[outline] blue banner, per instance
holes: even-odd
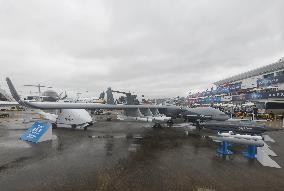
[[[232,101],[245,101],[246,99],[246,95],[244,94],[240,94],[242,95],[233,95],[232,97]]]
[[[221,96],[215,96],[213,102],[216,103],[221,103]]]
[[[245,94],[237,95],[233,95],[232,97],[232,101],[245,101],[254,100],[265,99],[282,98],[284,99],[284,90],[278,90],[280,91],[266,92],[256,92]],[[221,96],[206,96],[208,97],[203,97],[196,100],[196,103],[203,104],[220,103],[222,102]],[[229,99],[228,101],[230,101]]]
[[[241,89],[241,82],[233,84],[230,84],[225,86],[221,86],[217,87],[216,92],[216,93],[221,94],[232,93],[237,91]]]
[[[266,92],[262,92],[260,93],[250,93],[245,95],[246,100],[252,100],[263,99],[267,99],[267,93]]]
[[[267,94],[267,98],[284,98],[284,91],[282,90],[278,90],[280,91],[265,93]]]
[[[282,90],[278,90],[280,91],[266,92],[258,92],[250,93],[245,95],[245,100],[256,100],[260,99],[279,98],[284,98],[284,91]],[[236,101],[238,100],[234,99],[234,98],[233,96],[233,100]]]
[[[239,83],[233,84],[229,86],[230,93],[231,92],[235,92],[241,89],[241,82]]]
[[[202,104],[207,104],[216,103],[220,103],[221,101],[221,97],[219,96],[210,96],[212,97],[207,97],[199,98],[197,101],[197,103]]]
[[[261,79],[257,80],[257,87],[265,87],[279,83],[283,83],[284,81],[284,76],[276,76],[276,77]]]

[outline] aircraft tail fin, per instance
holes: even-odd
[[[107,96],[107,104],[114,105],[115,104],[112,91],[110,87],[109,87],[106,92]]]
[[[13,98],[20,104],[25,106],[25,104],[21,99],[12,82],[10,79],[10,78],[7,77],[6,79],[10,92],[11,93]]]
[[[16,90],[11,80],[9,80],[11,79],[7,77],[6,80],[10,91],[14,99],[18,102],[21,100],[19,95]]]

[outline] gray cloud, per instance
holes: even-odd
[[[284,15],[283,10],[284,2],[280,0],[268,1],[262,0],[242,1],[224,0],[212,1],[208,0],[192,1],[183,0],[177,1],[139,1],[131,0],[83,1],[75,0],[57,1],[53,0],[47,1],[0,1],[0,55],[1,77],[10,76],[19,88],[28,83],[44,83],[60,89],[67,89],[75,92],[88,90],[89,94],[96,95],[108,86],[127,91],[133,91],[151,97],[165,97],[185,95],[189,92],[209,88],[211,83],[238,73],[274,62],[284,55]]]

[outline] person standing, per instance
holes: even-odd
[[[255,105],[253,108],[253,113],[256,120],[258,120],[258,109]]]

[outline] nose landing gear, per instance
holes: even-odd
[[[167,121],[167,125],[170,127],[172,127],[174,123],[172,119],[171,119]]]
[[[155,123],[153,126],[153,128],[162,128],[162,125],[160,123],[156,122]]]

